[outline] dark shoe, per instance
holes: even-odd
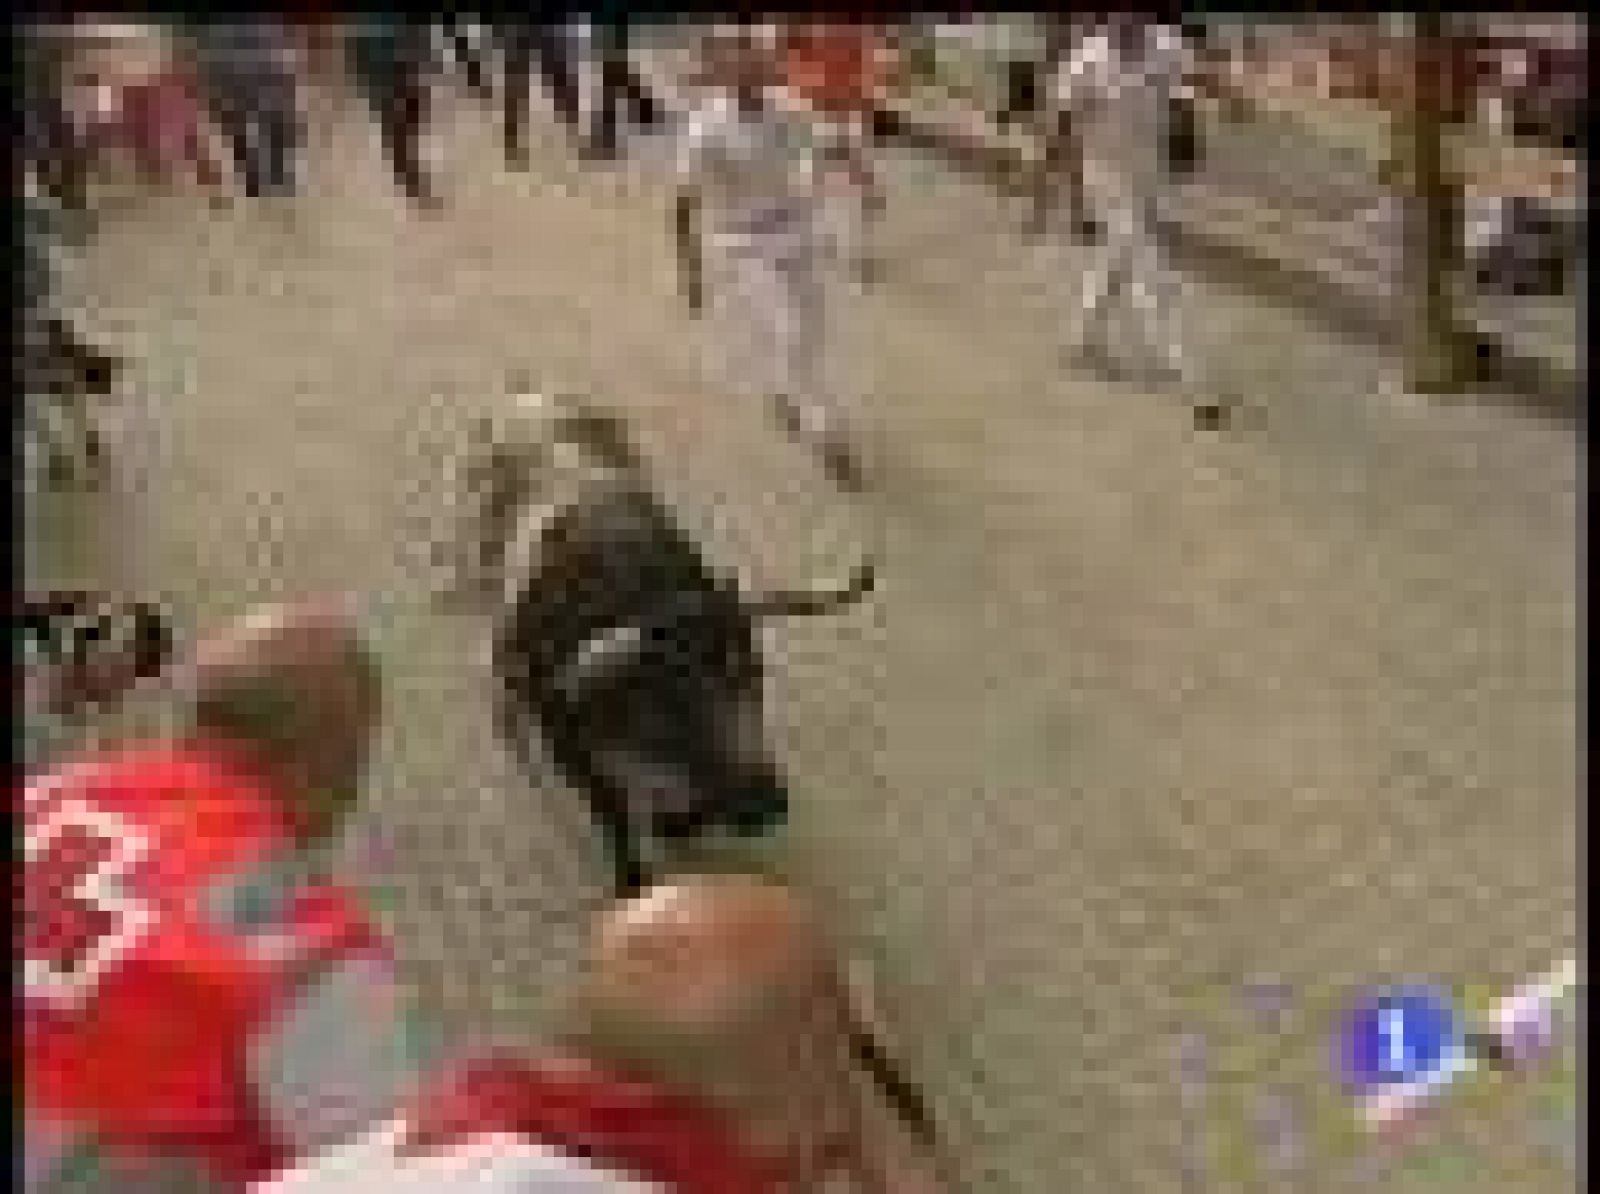
[[[1113,381],[1126,379],[1128,371],[1121,363],[1114,359],[1105,346],[1097,343],[1091,343],[1067,348],[1064,353],[1064,361],[1069,368],[1090,372]]]
[[[1220,430],[1228,425],[1237,406],[1234,401],[1218,398],[1196,403],[1192,408],[1193,417],[1196,428],[1202,430]]]
[[[444,209],[445,205],[443,199],[431,188],[412,191],[408,197],[416,210],[421,214],[431,216],[440,214]]]
[[[820,450],[824,471],[839,488],[847,493],[856,494],[864,492],[867,487],[864,469],[854,450],[839,439],[830,439]]]
[[[1103,227],[1099,222],[1088,216],[1077,216],[1072,220],[1070,225],[1073,236],[1079,243],[1087,245],[1098,243],[1103,233]]]
[[[771,400],[777,417],[785,432],[791,439],[798,440],[802,439],[803,425],[799,411],[793,400],[783,395],[776,395]]]

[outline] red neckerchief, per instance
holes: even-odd
[[[435,1151],[487,1134],[512,1134],[548,1144],[637,1178],[657,1182],[677,1194],[776,1194],[784,1188],[772,1167],[755,1159],[736,1139],[730,1127],[710,1109],[659,1087],[578,1066],[567,1067],[503,1055],[483,1056],[459,1065],[423,1089],[407,1118],[410,1130],[405,1149]]]

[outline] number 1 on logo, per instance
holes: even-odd
[[[1406,1019],[1403,1009],[1398,1007],[1388,1007],[1381,1010],[1379,1017],[1379,1032],[1383,1050],[1383,1066],[1391,1075],[1404,1076],[1409,1070],[1409,1058],[1406,1046]]]

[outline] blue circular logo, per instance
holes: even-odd
[[[1400,987],[1381,991],[1365,999],[1351,1011],[1341,1026],[1337,1047],[1340,1072],[1351,1085],[1363,1092],[1424,1079],[1443,1069],[1461,1045],[1459,1024],[1447,996],[1428,987]]]

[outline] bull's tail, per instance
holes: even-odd
[[[834,612],[855,604],[875,590],[877,578],[877,558],[870,555],[861,561],[844,583],[831,588],[803,591],[784,591],[761,596],[750,604],[750,612],[755,619],[817,616]]]

